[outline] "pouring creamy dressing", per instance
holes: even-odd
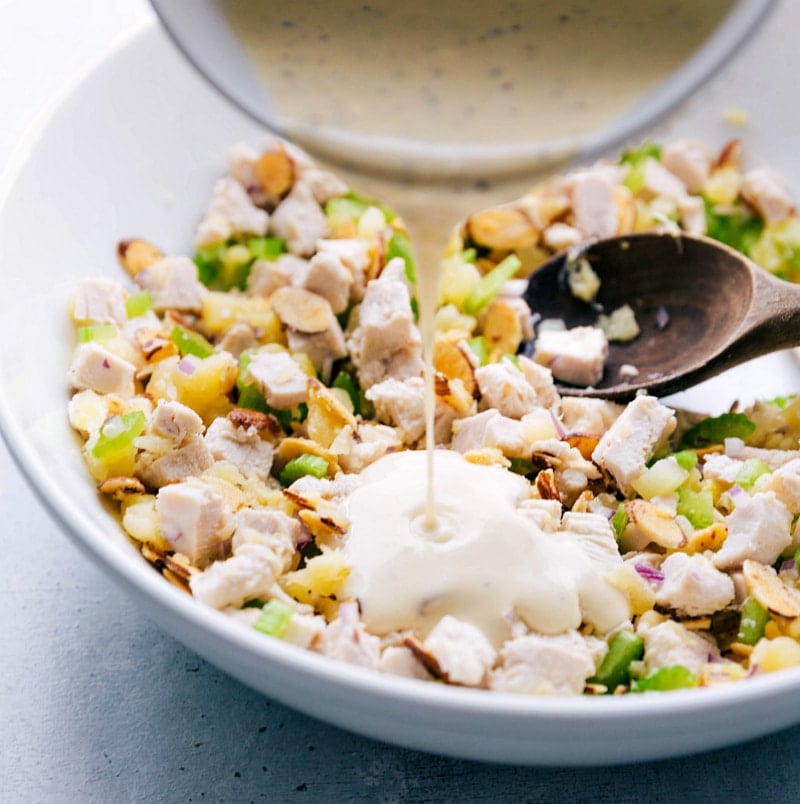
[[[333,169],[366,195],[385,200],[401,213],[415,248],[420,335],[423,343],[426,450],[386,456],[362,472],[363,485],[349,500],[350,529],[345,547],[352,573],[349,592],[359,599],[365,625],[378,635],[411,628],[424,635],[447,613],[478,626],[498,647],[510,634],[510,617],[518,616],[534,631],[556,634],[589,622],[604,634],[631,617],[626,597],[607,584],[575,539],[566,533],[545,533],[516,509],[531,493],[529,482],[503,469],[469,464],[459,454],[434,450],[434,316],[439,298],[439,268],[447,234],[456,222],[494,201],[511,199],[529,190],[543,166],[577,151],[585,138],[625,112],[693,53],[732,5],[731,1],[627,0],[596,4],[543,0],[537,3],[407,0],[403,4],[297,0],[291,4],[217,0],[268,94],[277,130],[309,149],[318,158],[334,158]]]
[[[406,451],[385,456],[362,472],[363,485],[349,497],[348,514],[351,524],[345,548],[351,571],[350,590],[360,601],[362,619],[370,632],[381,634],[412,629],[424,637],[446,613],[479,627],[496,647],[510,637],[512,617],[521,618],[532,630],[551,635],[579,627],[584,622],[594,625],[599,633],[606,633],[630,619],[627,597],[603,580],[603,570],[593,563],[579,544],[577,536],[567,531],[546,532],[517,507],[532,495],[529,481],[502,468],[471,464],[455,451],[437,450],[433,453],[437,471],[437,528],[432,534],[424,525],[425,454],[421,451]]]

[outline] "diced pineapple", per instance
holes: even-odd
[[[649,584],[630,564],[621,564],[605,574],[604,578],[611,585],[628,596],[632,614],[641,615],[653,609],[655,602],[655,596]]]
[[[800,643],[788,636],[779,636],[773,639],[762,638],[756,645],[750,657],[750,666],[766,672],[772,672],[800,665]]]
[[[148,544],[157,550],[171,550],[171,544],[162,536],[159,526],[159,518],[155,504],[157,498],[153,495],[139,495],[123,502],[121,510],[122,516],[122,526],[131,537],[140,542]]]
[[[708,179],[704,188],[703,192],[707,199],[713,204],[729,205],[734,203],[738,198],[741,184],[741,173],[736,165],[725,165],[715,170]]]
[[[304,568],[287,574],[283,579],[283,585],[288,594],[303,603],[316,604],[320,599],[335,597],[341,592],[343,586],[349,575],[350,570],[345,561],[343,552],[336,549],[328,549],[308,560]]]
[[[248,324],[258,332],[259,340],[264,343],[285,342],[280,321],[265,297],[240,295],[230,292],[209,291],[203,300],[200,325],[204,333],[209,336],[220,336],[235,323],[242,322]]]
[[[480,272],[475,265],[463,259],[459,253],[444,261],[440,285],[441,291],[440,304],[445,305],[450,304],[454,305],[459,309],[463,309],[464,303],[481,276]]]

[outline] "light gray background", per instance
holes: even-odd
[[[235,682],[156,629],[67,540],[42,511],[0,443],[0,802],[233,801],[651,801],[789,801],[798,799],[800,727],[742,746],[693,757],[628,767],[589,769],[532,769],[463,762],[391,747],[352,735],[299,715]],[[0,0],[0,169],[40,109],[112,46],[114,38],[151,18],[149,6],[142,0],[72,0],[68,3]],[[785,0],[760,34],[748,63],[758,70],[759,56],[800,33],[800,2]],[[791,699],[785,705],[799,708],[800,700]]]

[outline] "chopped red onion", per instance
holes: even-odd
[[[729,457],[735,459],[743,459],[744,456],[745,444],[741,438],[729,437],[724,440],[725,454]]]
[[[102,367],[106,369],[108,369],[110,368],[110,364],[108,360],[109,359],[104,358],[102,362]]]
[[[566,430],[565,430],[555,414],[551,408],[549,414],[557,434],[560,439],[566,438],[567,434]]]
[[[731,487],[728,493],[730,497],[734,498],[743,493],[746,493],[742,487],[737,484]]]
[[[186,357],[182,358],[178,365],[178,368],[180,372],[187,376],[192,376],[196,370],[197,366],[196,361],[190,358],[192,357],[188,355]]]
[[[646,564],[638,563],[633,566],[634,568],[641,577],[652,583],[662,583],[665,577],[664,573],[657,569]]]

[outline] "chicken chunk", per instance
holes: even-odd
[[[549,368],[556,379],[575,385],[592,386],[602,379],[605,360],[608,354],[608,342],[605,334],[601,329],[593,327],[575,327],[567,330],[541,329],[535,342],[534,362]]]
[[[778,173],[765,167],[748,171],[742,178],[741,191],[742,197],[750,204],[765,218],[768,223],[777,223],[786,219],[794,211],[794,204],[786,186],[785,179]]]
[[[208,486],[198,482],[188,481],[172,484],[160,489],[156,501],[156,508],[159,518],[161,532],[177,552],[187,556],[194,565],[202,567],[222,554],[223,544],[232,534],[234,521],[230,510],[220,495]]]
[[[649,673],[662,667],[680,665],[697,674],[707,662],[720,658],[718,648],[710,641],[699,634],[689,630],[678,622],[667,620],[656,625],[638,629],[645,643],[644,659],[646,671]]]
[[[292,190],[273,212],[270,222],[270,231],[285,242],[289,252],[307,258],[315,252],[317,241],[325,237],[328,232],[327,219],[319,203],[308,188],[301,184],[296,184]]]
[[[205,443],[215,460],[225,460],[237,467],[246,477],[254,477],[264,480],[269,476],[273,459],[273,446],[261,438],[256,427],[238,427],[226,418],[219,417],[212,422],[204,438]]]
[[[475,376],[484,404],[509,418],[520,419],[534,408],[539,406],[539,399],[536,390],[528,381],[522,371],[509,360],[502,360],[501,362],[488,364],[475,370]]]
[[[669,554],[659,568],[665,578],[656,591],[656,603],[690,617],[711,614],[723,608],[734,600],[734,584],[729,576],[715,568],[714,564],[702,554],[690,555],[680,552]]]
[[[614,183],[609,175],[599,170],[587,170],[577,172],[570,177],[570,191],[575,227],[583,234],[583,239],[611,237],[617,233],[618,223],[618,214],[614,199]]]
[[[135,394],[135,377],[136,367],[131,363],[121,358],[96,341],[90,341],[78,346],[74,353],[68,373],[68,380],[73,389],[80,390],[90,390],[103,394],[116,394],[128,398]]]
[[[269,222],[269,216],[267,212],[254,205],[245,188],[232,177],[224,177],[216,183],[208,206],[195,234],[195,246],[201,247],[223,242],[235,234],[241,233],[259,236],[266,234]]]
[[[673,411],[649,396],[637,396],[624,410],[602,437],[593,451],[592,458],[601,469],[612,477],[623,494],[629,496],[633,493],[632,483],[647,469],[647,462],[666,441],[674,430],[677,422]]]
[[[309,388],[308,377],[290,355],[284,352],[256,354],[249,364],[248,372],[271,407],[278,409],[289,409],[307,401]]]
[[[250,295],[268,297],[281,287],[291,284],[294,277],[302,275],[306,271],[308,263],[304,258],[291,254],[281,254],[276,260],[258,259],[252,263],[246,286]]]
[[[201,434],[187,437],[181,445],[162,453],[153,452],[146,450],[139,452],[136,459],[135,468],[136,476],[147,486],[155,489],[200,475],[214,463],[214,459]]]
[[[451,447],[462,454],[472,451],[487,448],[497,448],[507,457],[530,458],[531,446],[525,436],[524,429],[520,421],[504,416],[494,409],[490,409],[477,414],[453,421],[452,425],[453,437]]]
[[[331,254],[338,258],[350,272],[352,278],[351,295],[352,301],[359,301],[363,298],[365,287],[365,277],[371,263],[371,259],[369,241],[356,238],[340,238],[335,239],[322,239],[317,242],[318,254]]]
[[[565,634],[550,636],[530,634],[516,638],[506,643],[500,651],[500,667],[491,673],[489,681],[490,690],[527,694],[574,695],[583,693],[586,680],[595,673],[596,667],[594,657],[584,638],[573,630]]]
[[[78,284],[73,301],[72,317],[78,324],[113,324],[122,326],[127,322],[126,299],[126,294],[121,284],[113,280],[102,278],[81,280]]]
[[[800,514],[800,459],[793,459],[775,470],[768,478],[766,482],[766,489],[774,492],[778,498],[788,509],[793,514]]]
[[[149,432],[169,439],[177,446],[182,446],[191,438],[202,434],[205,428],[201,417],[191,408],[178,402],[161,400],[158,404],[149,423]]]
[[[338,618],[327,626],[315,645],[315,649],[327,656],[356,665],[377,669],[380,661],[380,640],[367,632],[358,618],[357,604],[345,603],[340,606]]]
[[[694,193],[701,193],[710,175],[714,160],[713,154],[708,146],[704,141],[697,139],[683,139],[672,142],[664,147],[661,156],[663,165],[673,174],[683,182],[689,192]]]
[[[139,285],[151,293],[153,304],[153,309],[158,312],[170,309],[192,312],[200,312],[208,289],[199,281],[197,266],[190,258],[182,256],[162,258],[135,276]]]
[[[561,400],[560,406],[563,426],[568,433],[601,436],[608,430],[624,409],[622,405],[610,401],[592,398],[572,397],[564,396]]]
[[[766,564],[772,564],[791,542],[792,515],[772,490],[755,494],[737,503],[735,509],[726,519],[728,535],[720,550],[714,555],[713,562],[718,569],[730,570],[740,567],[746,558]]]
[[[334,314],[344,313],[348,305],[353,278],[352,274],[339,258],[331,252],[318,252],[308,262],[303,272],[299,274],[296,283],[300,286],[325,298],[329,303]]]
[[[460,620],[450,615],[445,615],[433,628],[423,643],[424,649],[433,656],[442,674],[452,683],[474,686],[480,686],[496,660],[497,653],[482,631],[469,623]]]

